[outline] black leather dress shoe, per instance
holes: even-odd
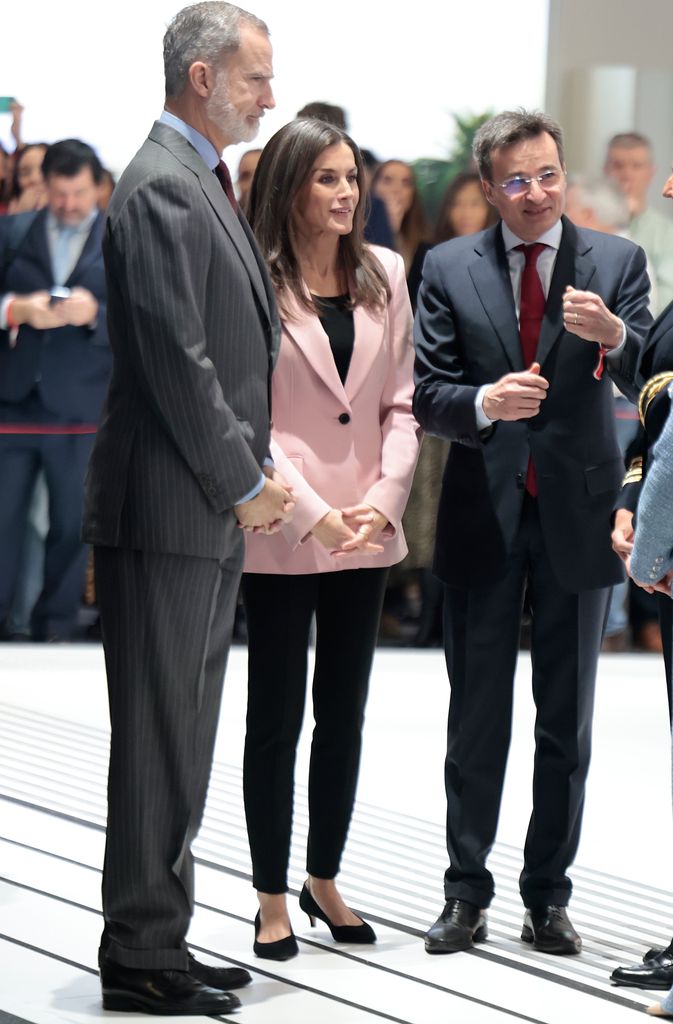
[[[425,949],[430,954],[445,954],[469,949],[476,943],[485,941],[487,934],[486,911],[465,900],[454,898],[448,900],[441,914],[425,935]]]
[[[582,945],[581,939],[570,922],[566,908],[554,905],[549,905],[541,907],[528,908],[525,913],[521,937],[522,941],[532,944],[534,948],[542,952],[557,955],[567,955],[580,954]]]
[[[643,963],[615,969],[609,979],[613,984],[655,990],[668,990],[673,984],[673,958],[668,950],[664,950],[660,955],[654,957]]]
[[[220,967],[204,964],[196,960],[193,955],[189,952],[189,974],[194,978],[212,988],[228,992],[232,990],[241,988],[250,984],[252,980],[251,974],[246,969],[235,967]]]
[[[135,1012],[162,1015],[184,1015],[227,1014],[240,1007],[240,1002],[236,995],[206,986],[186,971],[166,970],[142,970],[126,968],[105,958],[100,966],[104,1010]]]

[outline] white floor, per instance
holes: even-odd
[[[240,993],[244,1008],[235,1019],[255,1024],[347,1024],[379,1020],[413,1024],[500,1024],[509,1021],[560,1024],[570,1021],[618,1024],[634,1019],[658,994],[611,987],[607,979],[614,965],[636,961],[652,942],[668,943],[673,930],[670,756],[663,669],[657,656],[604,655],[598,684],[594,749],[582,843],[574,870],[572,918],[584,938],[584,953],[574,958],[544,957],[519,942],[522,913],[517,886],[523,840],[530,811],[532,724],[528,658],[522,654],[517,679],[514,733],[498,841],[490,859],[498,880],[498,895],[489,914],[489,941],[472,952],[433,958],[424,953],[421,935],[443,906],[442,878],[445,867],[443,765],[448,688],[441,653],[383,649],[377,655],[368,710],[359,796],[340,882],[350,904],[365,913],[380,937],[375,947],[335,947],[325,927],[310,929],[295,900],[303,879],[309,716],[300,751],[291,877],[293,922],[302,955],[282,965],[256,960],[252,954],[252,920],[255,913],[241,795],[241,766],[245,702],[245,651],[234,647],[230,661],[208,807],[198,843],[197,909],[189,939],[203,960],[244,964],[254,971],[254,985]],[[19,1018],[37,1024],[87,1024],[102,1017],[95,958],[100,927],[100,874],[104,837],[108,713],[101,648],[1,646],[0,657],[0,1024]]]

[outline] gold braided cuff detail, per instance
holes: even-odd
[[[643,476],[643,457],[641,456],[633,458],[622,481],[622,487],[628,484],[637,483],[641,483]]]
[[[673,382],[673,372],[662,372],[650,378],[641,390],[638,402],[638,410],[640,421],[644,427],[649,406],[654,398],[665,388]]]

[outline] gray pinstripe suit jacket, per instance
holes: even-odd
[[[103,244],[108,288],[108,326],[114,357],[113,375],[87,477],[83,537],[91,544],[206,557],[224,558],[231,546],[234,521],[232,506],[255,486],[268,447],[270,376],[278,349],[280,330],[271,285],[246,222],[234,213],[220,185],[192,146],[171,127],[156,122],[146,142],[130,163],[112,196]]]

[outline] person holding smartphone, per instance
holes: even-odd
[[[43,163],[47,202],[46,208],[0,219],[0,476],[5,494],[0,509],[0,636],[9,634],[8,617],[18,584],[22,544],[32,491],[37,474],[43,469],[48,485],[50,530],[46,542],[43,587],[32,614],[32,638],[37,641],[69,640],[75,630],[85,573],[86,549],[80,539],[81,511],[84,476],[110,374],[111,362],[105,316],[105,284],[101,244],[103,219],[97,208],[101,164],[92,147],[71,138],[48,147]]]

